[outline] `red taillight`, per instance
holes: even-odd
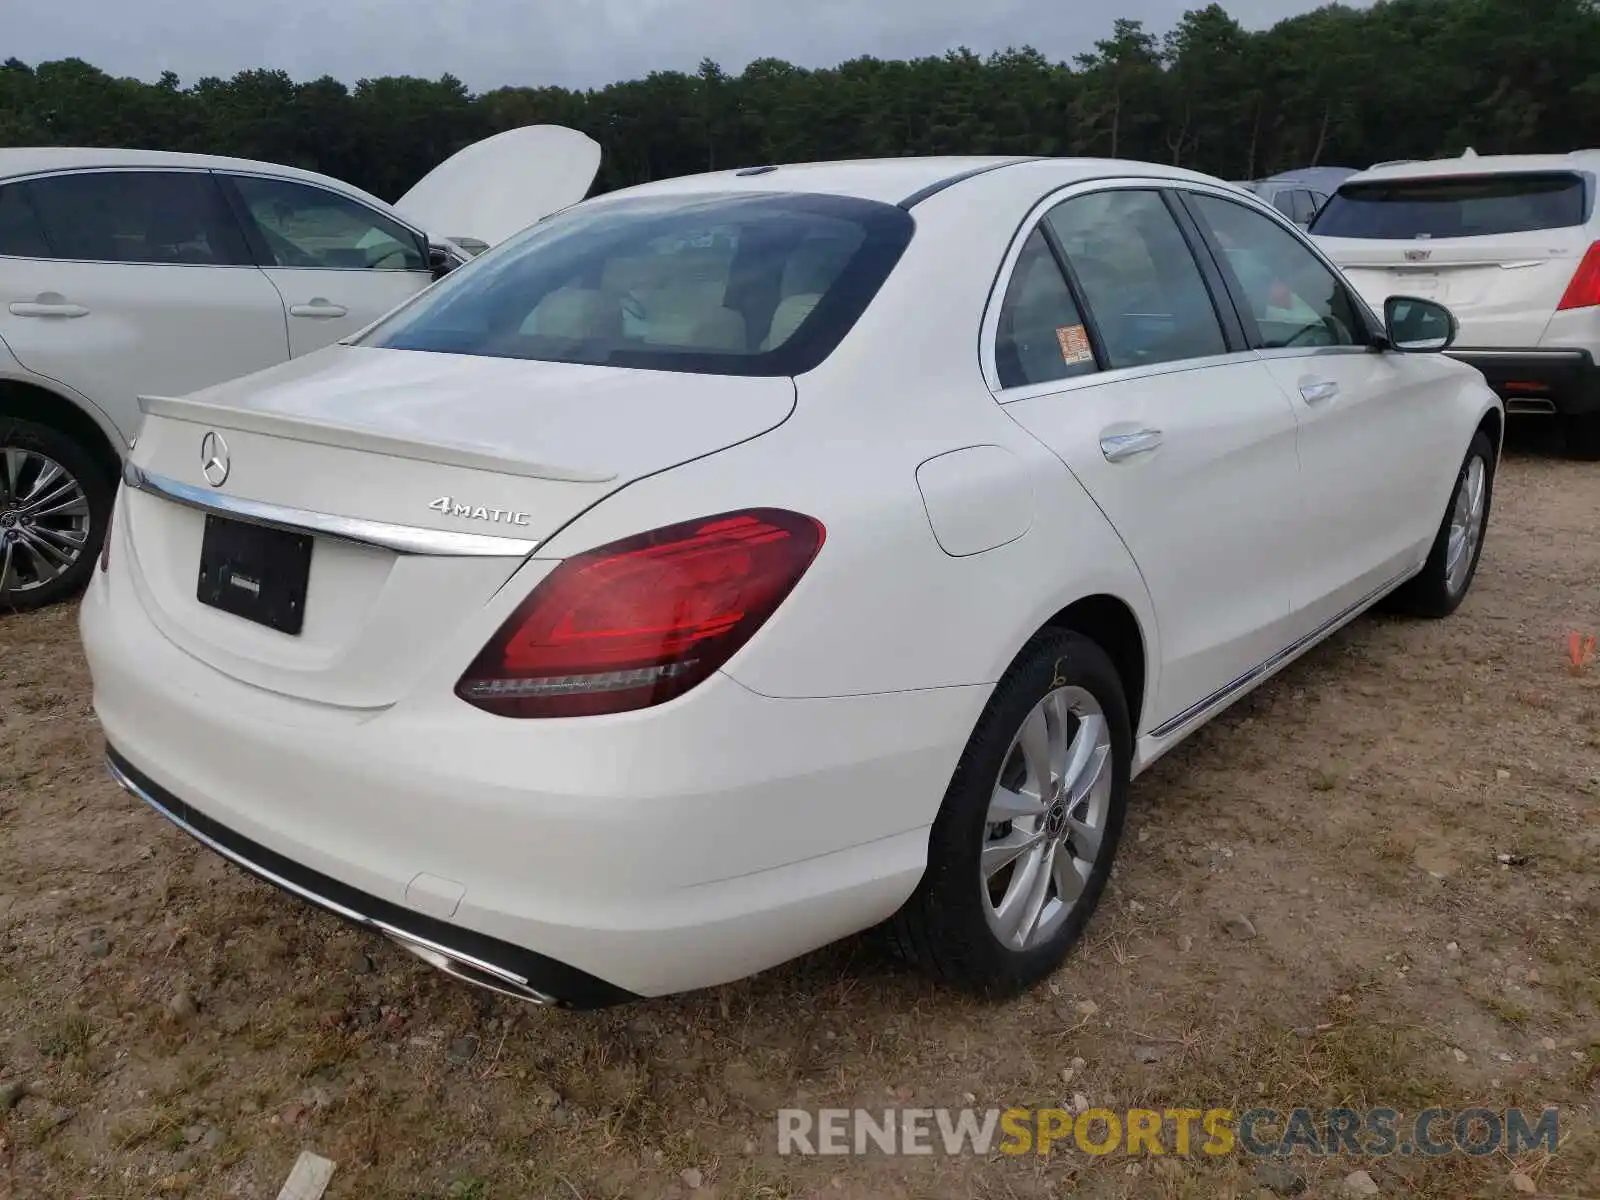
[[[513,613],[457,683],[456,695],[483,710],[512,717],[582,716],[628,711],[661,703],[688,691],[725,663],[771,615],[806,571],[824,541],[824,527],[812,518],[784,510],[757,509],[715,516],[666,527],[593,550],[562,562]]]
[[[1587,250],[1558,306],[1558,311],[1563,311],[1600,305],[1600,242],[1595,242]]]

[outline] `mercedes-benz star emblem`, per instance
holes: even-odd
[[[220,487],[227,479],[230,469],[230,460],[228,447],[222,436],[213,430],[204,435],[201,446],[202,475],[214,487]]]

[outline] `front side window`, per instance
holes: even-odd
[[[819,363],[853,326],[903,252],[914,227],[910,215],[891,205],[861,199],[803,194],[767,193],[742,195],[652,196],[589,203],[560,212],[477,258],[372,331],[361,344],[387,348],[739,375],[795,374]]]
[[[427,269],[427,249],[411,230],[359,202],[318,187],[285,180],[245,176],[231,177],[266,249],[266,265],[282,267],[360,270],[421,271]]]
[[[24,184],[18,183],[0,188],[0,256],[39,258],[50,258],[50,251],[44,235],[43,225],[33,207]]]
[[[1265,216],[1231,201],[1204,195],[1189,197],[1198,217],[1212,233],[1256,327],[1255,349],[1354,345],[1364,341],[1362,324],[1344,284],[1293,234]]]
[[[1339,188],[1319,214],[1312,231],[1320,237],[1396,240],[1454,238],[1499,235],[1574,227],[1586,223],[1590,203],[1583,177],[1569,172],[1535,173],[1407,179],[1348,184]]]
[[[1036,227],[1026,240],[1013,271],[999,314],[995,354],[999,385],[1004,388],[1043,383],[1095,372],[1098,368],[1084,323],[1066,280],[1041,228]]]
[[[1150,190],[1119,190],[1088,194],[1062,202],[1045,217],[1063,250],[1094,322],[1109,368],[1126,368],[1224,354],[1228,350],[1211,296],[1187,243],[1160,193]]]
[[[233,265],[247,262],[241,237],[211,176],[204,172],[156,172],[112,171],[76,173],[30,180],[26,185],[53,257],[61,259],[148,264]]]

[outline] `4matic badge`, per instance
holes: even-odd
[[[472,505],[458,501],[449,496],[443,496],[429,503],[428,508],[445,515],[524,527],[531,525],[531,515],[523,511]]]

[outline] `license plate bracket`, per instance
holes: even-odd
[[[196,595],[199,602],[291,636],[298,636],[303,627],[314,538],[310,535],[235,520],[207,513],[202,539]]]

